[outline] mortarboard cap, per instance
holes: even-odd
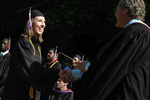
[[[78,54],[77,54],[73,57],[77,57],[80,61],[81,60],[81,56]]]
[[[43,16],[44,17],[43,13],[41,11],[37,10],[32,10],[31,14],[32,12],[31,17],[32,18],[33,18],[37,16]]]

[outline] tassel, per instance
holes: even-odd
[[[30,6],[29,13],[29,24],[28,28],[31,30],[32,30],[32,26],[31,17],[31,8]]]
[[[57,50],[58,46],[56,46],[54,57],[55,61],[56,59]]]
[[[31,85],[29,92],[29,96],[32,98],[34,98],[34,94],[33,96],[34,90],[32,86]]]
[[[9,49],[7,50],[10,50],[11,44],[11,37],[9,37]]]
[[[84,55],[83,53],[82,60],[83,62],[84,60]]]

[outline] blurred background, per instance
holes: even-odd
[[[19,37],[24,31],[25,26],[28,19],[28,13],[29,7],[33,7],[30,9],[37,9],[44,13],[46,20],[46,27],[43,36],[44,42],[41,44],[42,48],[42,52],[45,56],[48,50],[51,46],[58,46],[59,49],[66,54],[72,57],[73,56],[77,53],[83,54],[89,57],[93,56],[101,46],[103,46],[105,42],[107,42],[113,35],[117,34],[120,29],[117,29],[115,26],[116,20],[114,16],[114,10],[116,7],[119,0],[0,0],[0,14],[1,12],[0,20],[1,18],[0,25],[0,39],[4,38],[5,37],[11,37],[12,41],[12,45],[11,49],[12,49],[14,44],[17,40]],[[146,24],[150,25],[150,0],[145,0],[147,13],[146,15],[145,22]]]

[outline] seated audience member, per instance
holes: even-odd
[[[66,83],[61,79],[59,78],[54,86],[51,91],[52,92],[47,93],[49,94],[48,98],[44,99],[47,100],[73,100],[74,92],[70,89],[68,89],[67,85],[70,83],[66,82]]]

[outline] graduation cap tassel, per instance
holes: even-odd
[[[10,50],[11,44],[11,37],[9,37],[9,49],[7,50]]]
[[[83,62],[84,60],[84,55],[83,53],[82,60]]]
[[[32,26],[31,17],[31,6],[29,9],[29,29],[32,30]]]
[[[56,61],[56,57],[57,51],[58,46],[56,46],[55,55],[54,53],[54,58]]]
[[[61,54],[68,58],[72,60],[74,60],[74,59],[61,52],[60,51]]]

